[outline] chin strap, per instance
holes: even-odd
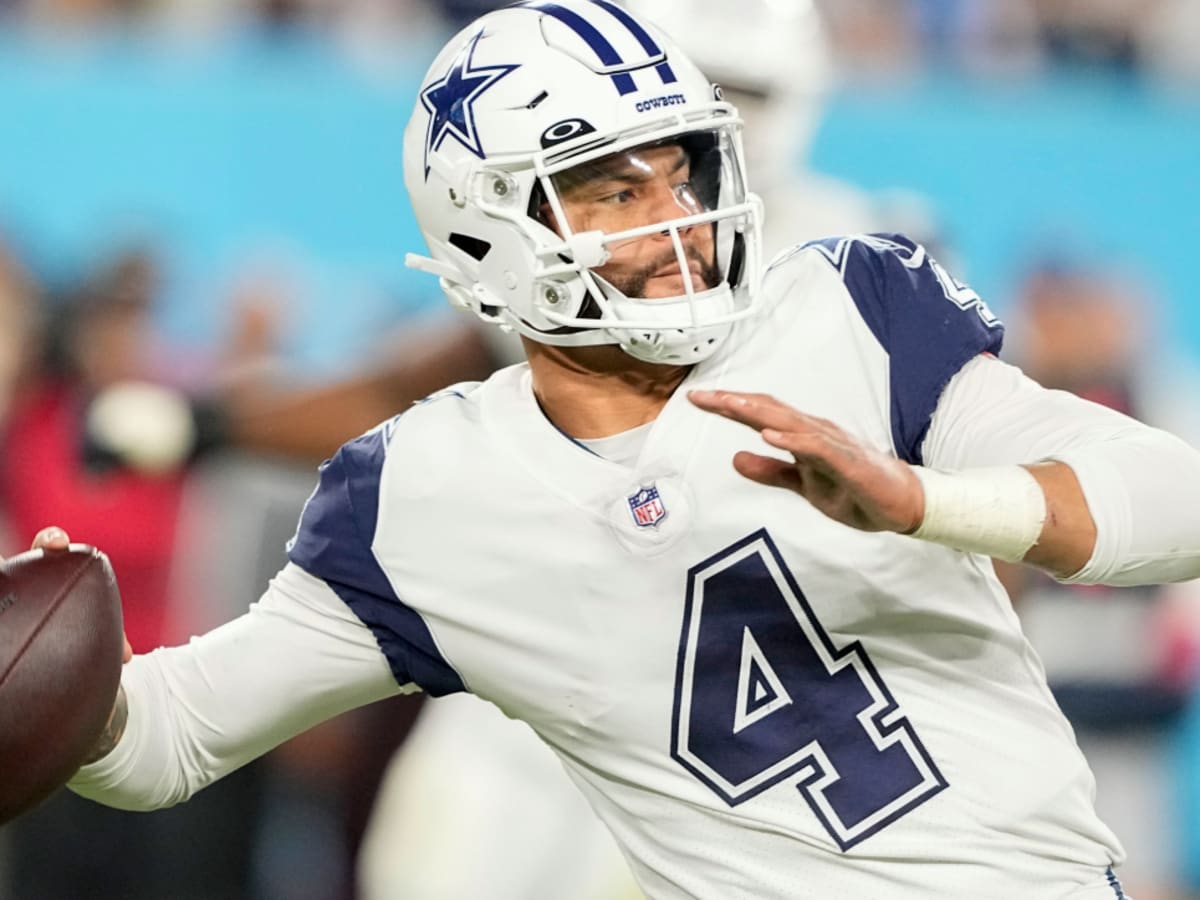
[[[465,281],[462,274],[456,266],[432,258],[413,253],[406,253],[405,258],[405,266],[412,269],[434,275],[455,285],[469,287],[469,282]]]

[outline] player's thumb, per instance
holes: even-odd
[[[69,537],[63,529],[57,526],[48,526],[39,531],[35,537],[32,545],[32,549],[41,549],[64,550],[68,548],[70,543]]]

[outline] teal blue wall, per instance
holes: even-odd
[[[124,240],[150,236],[158,242],[169,263],[163,325],[176,341],[212,342],[225,323],[225,297],[236,273],[254,260],[283,260],[296,291],[290,350],[319,369],[341,366],[348,351],[414,311],[441,309],[434,281],[403,269],[403,253],[421,246],[402,187],[401,137],[418,80],[434,47],[398,48],[388,65],[354,63],[321,43],[300,38],[281,44],[246,36],[215,49],[143,44],[120,37],[83,45],[50,45],[0,33],[0,228],[12,235],[49,282],[64,282]],[[1200,101],[1145,89],[1119,78],[1065,76],[1003,88],[931,76],[889,89],[848,89],[833,97],[812,152],[815,166],[872,188],[913,187],[933,200],[973,284],[1003,312],[1019,265],[1049,230],[1070,231],[1096,252],[1151,273],[1169,306],[1166,317],[1180,344],[1200,355],[1200,308],[1193,245],[1200,230]]]
[[[845,91],[831,106],[812,153],[815,166],[875,190],[900,185],[925,193],[933,202],[974,286],[1004,309],[1022,266],[1032,253],[1049,251],[1051,237],[1066,235],[1074,250],[1144,274],[1165,303],[1164,328],[1194,352],[1200,352],[1200,143],[1200,95],[1182,96],[1113,76],[1063,74],[1042,81],[1003,86],[933,76],[889,91]]]

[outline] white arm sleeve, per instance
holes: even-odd
[[[68,785],[76,793],[116,808],[146,810],[170,806],[188,799],[195,792],[302,731],[351,708],[415,689],[415,685],[398,686],[372,633],[325,583],[289,563],[271,582],[263,597],[244,615],[180,647],[160,649],[130,661],[121,678],[129,701],[126,731],[112,752],[96,763],[80,769]]]
[[[1069,464],[1078,479],[1098,532],[1096,547],[1086,566],[1066,581],[1126,585],[1180,581],[1200,577],[1200,452],[1176,437],[1067,392],[1045,389],[1010,365],[987,355],[969,361],[952,379],[940,399],[923,446],[923,462],[933,468],[949,470],[1053,460]]]

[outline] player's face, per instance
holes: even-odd
[[[585,171],[569,173],[558,181],[559,197],[573,233],[598,230],[609,234],[701,213],[706,209],[693,186],[690,157],[677,143],[638,148],[588,164]],[[681,270],[670,234],[665,231],[609,245],[610,259],[595,271],[627,296],[649,298],[678,296],[686,292],[684,278],[689,279],[693,291],[706,290],[721,281],[716,265],[712,225],[705,224],[679,230],[687,261],[687,271]]]

